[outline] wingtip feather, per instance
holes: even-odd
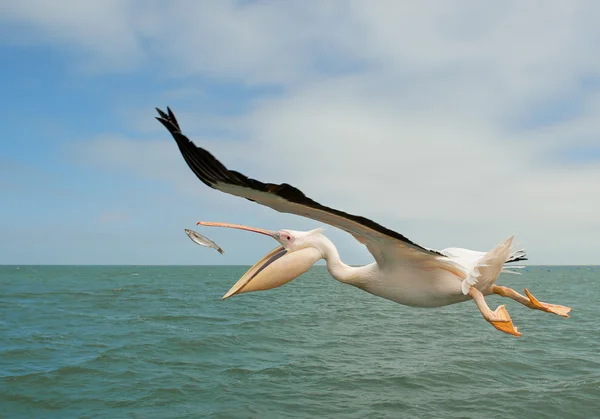
[[[173,124],[177,127],[178,131],[180,129],[179,126],[177,119],[169,106],[167,106],[167,110],[169,118]]]
[[[155,109],[160,116],[161,117],[165,119],[168,119],[168,115],[160,109],[157,107],[155,107]]]

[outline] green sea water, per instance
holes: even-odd
[[[436,309],[420,309],[401,306],[333,281],[322,266],[315,267],[299,279],[276,290],[240,295],[224,301],[220,299],[248,267],[49,266],[0,266],[0,418],[294,418],[317,417],[354,418],[600,418],[600,267],[531,267],[521,276],[502,275],[498,283],[522,290],[526,285],[539,300],[573,306],[570,319],[528,309],[512,301],[494,296],[487,298],[492,309],[503,302],[523,335],[520,339],[501,333],[485,322],[472,301]]]

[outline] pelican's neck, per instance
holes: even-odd
[[[363,271],[365,267],[353,267],[345,264],[341,259],[338,251],[334,244],[326,237],[324,235],[320,234],[318,245],[316,246],[323,256],[325,260],[328,271],[333,278],[343,283],[359,286],[363,279]]]

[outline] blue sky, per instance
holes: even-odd
[[[535,264],[600,264],[600,138],[600,65],[596,52],[600,34],[595,18],[600,11],[596,2],[510,2],[482,5],[469,2],[442,3],[331,1],[306,6],[305,2],[235,1],[209,2],[177,1],[132,1],[48,2],[0,2],[0,77],[2,134],[0,138],[0,264],[251,264],[276,245],[267,238],[243,232],[197,228],[225,248],[225,256],[193,244],[183,232],[201,219],[248,224],[271,229],[311,229],[320,224],[209,190],[188,170],[170,136],[155,119],[154,107],[173,108],[185,132],[232,168],[264,181],[292,183],[323,204],[369,217],[430,248],[459,247],[487,250],[514,233]],[[348,263],[368,263],[371,259],[366,250],[347,234],[325,227]]]

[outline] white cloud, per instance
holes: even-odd
[[[145,33],[143,25],[143,10],[132,1],[105,0],[99,1],[82,2],[75,0],[67,0],[56,3],[52,3],[41,0],[31,0],[22,2],[0,1],[0,21],[4,20],[13,23],[4,30],[4,38],[15,43],[36,44],[34,43],[59,44],[65,43],[70,46],[83,58],[82,64],[85,69],[95,72],[108,69],[115,70],[130,70],[143,61],[145,55],[141,45]]]
[[[43,2],[2,2],[3,16],[49,35],[43,42],[67,42],[85,51],[84,62],[101,63],[102,68],[134,69],[142,63],[158,63],[169,76],[206,75],[233,82],[274,84],[282,87],[282,95],[256,101],[247,114],[236,118],[222,117],[210,121],[249,139],[245,142],[201,139],[202,129],[197,122],[207,115],[192,116],[188,109],[174,109],[185,132],[233,168],[265,181],[293,183],[321,203],[362,214],[404,233],[407,225],[432,226],[421,235],[424,245],[489,246],[516,232],[537,262],[568,263],[597,263],[600,245],[596,238],[600,208],[600,163],[583,166],[556,165],[547,155],[568,146],[598,144],[600,96],[585,82],[600,79],[600,65],[596,52],[600,34],[595,16],[600,12],[600,4],[592,1],[482,2],[378,2],[357,1],[287,2],[135,2],[58,3],[49,9]],[[203,186],[188,173],[170,140],[136,142],[119,137],[99,139],[88,146],[95,162],[113,167],[126,167],[143,177],[166,180],[189,194]],[[568,99],[579,105],[581,111],[560,122],[546,116],[527,124],[539,108]],[[200,87],[185,82],[176,94]],[[578,247],[587,249],[583,256],[578,255]]]

